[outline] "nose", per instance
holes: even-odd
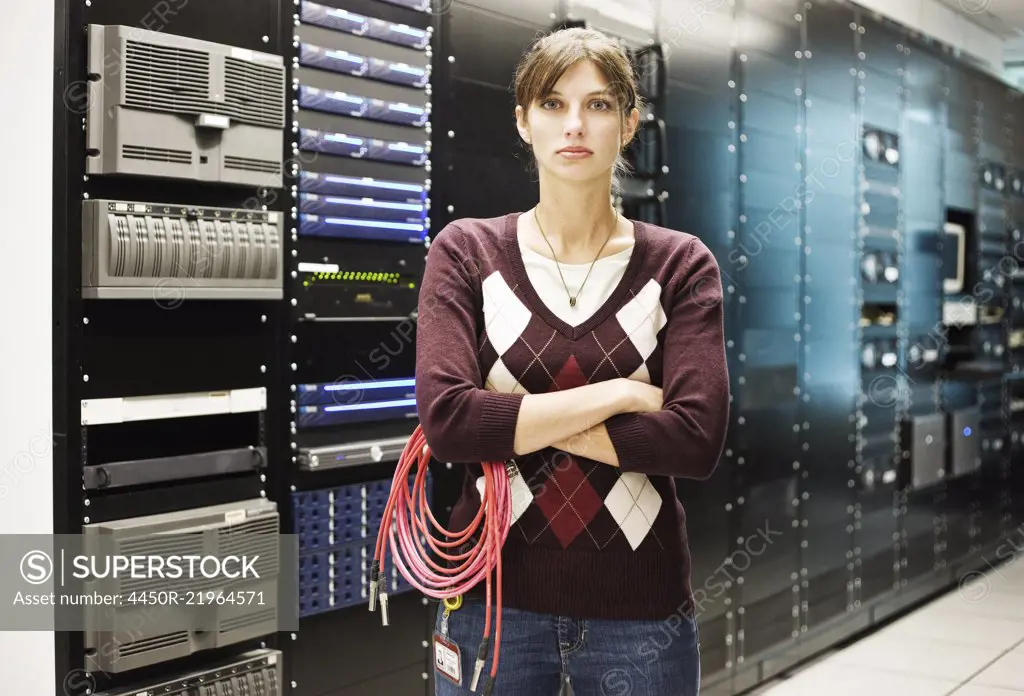
[[[583,135],[584,126],[581,111],[579,107],[572,107],[567,110],[564,126],[564,134],[568,137],[578,137]]]

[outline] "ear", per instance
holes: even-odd
[[[517,105],[515,109],[515,114],[517,129],[521,137],[527,144],[531,144],[529,126],[526,120],[525,112],[521,105]]]
[[[622,147],[626,147],[633,139],[637,131],[640,118],[640,112],[638,108],[634,107],[627,117],[623,137]]]

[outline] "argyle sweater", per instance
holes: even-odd
[[[482,486],[480,461],[515,461],[521,474],[512,480],[513,524],[503,550],[503,604],[525,610],[580,618],[657,619],[692,610],[689,552],[683,508],[677,497],[674,478],[706,479],[715,469],[724,445],[729,409],[720,272],[713,255],[697,237],[634,220],[635,245],[621,280],[592,316],[575,327],[559,319],[544,303],[529,280],[517,240],[517,213],[489,219],[460,219],[446,226],[431,243],[420,293],[416,345],[416,397],[420,424],[435,459],[465,468],[462,490],[447,527],[462,531],[478,511]],[[621,466],[616,467],[550,448],[517,456],[513,448],[518,413],[525,395],[562,390],[623,376],[662,387],[665,403],[659,412],[619,414],[604,422]]]

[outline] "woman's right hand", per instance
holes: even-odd
[[[623,390],[624,396],[623,412],[653,412],[662,410],[664,404],[663,397],[663,390],[652,385],[628,378],[620,378],[621,385],[615,385]]]

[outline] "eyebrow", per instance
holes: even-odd
[[[610,87],[603,89],[590,92],[587,96],[592,96],[597,95],[606,94],[610,91]],[[552,90],[548,93],[551,95],[564,96],[556,90]]]

